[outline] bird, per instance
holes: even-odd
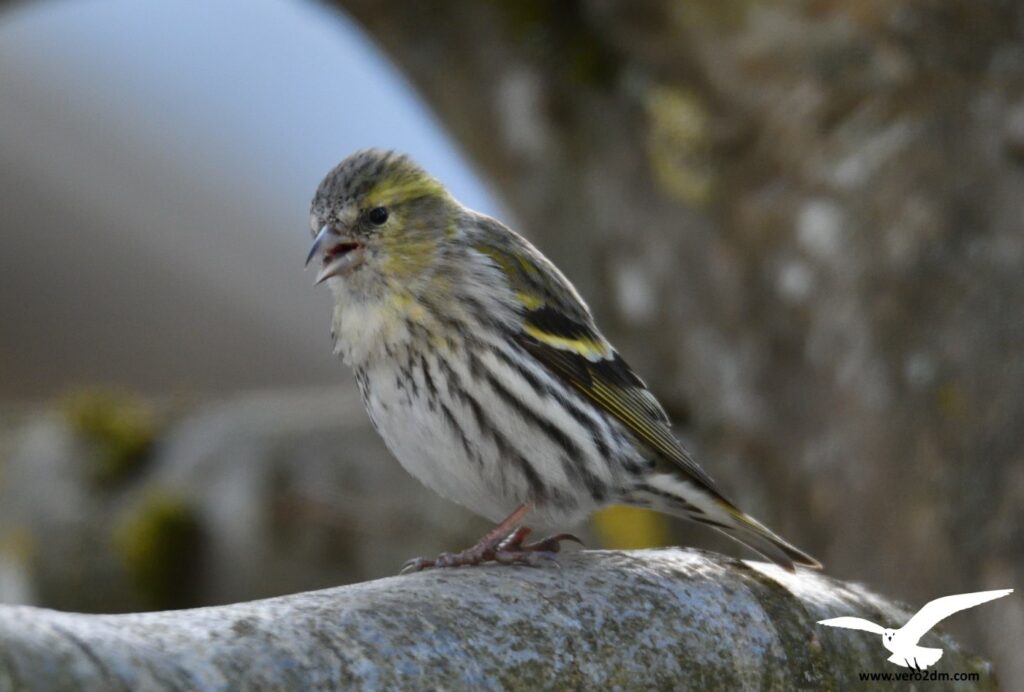
[[[917,646],[920,639],[938,623],[955,613],[1009,595],[1014,589],[1003,589],[946,596],[930,601],[899,629],[884,628],[868,620],[856,617],[845,616],[818,621],[818,625],[866,631],[882,635],[882,645],[893,654],[887,660],[892,663],[917,670],[925,670],[936,663],[944,653],[942,649]]]
[[[526,239],[497,220],[461,205],[439,181],[407,156],[391,150],[365,149],[349,155],[323,177],[310,204],[310,228],[313,239],[305,265],[318,267],[315,284],[327,284],[334,298],[331,328],[335,352],[351,368],[370,421],[400,464],[428,488],[497,524],[478,543],[462,551],[408,561],[402,571],[496,563],[534,565],[555,560],[563,541],[583,542],[569,532],[528,543],[533,528],[574,526],[600,507],[617,504],[645,507],[712,526],[792,572],[797,564],[819,569],[821,564],[736,507],[677,441],[665,410],[644,383],[599,330],[586,303],[563,273]]]

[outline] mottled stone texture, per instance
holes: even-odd
[[[254,602],[193,610],[121,615],[84,615],[24,607],[0,606],[0,690],[433,689],[842,689],[856,684],[857,672],[893,669],[877,635],[817,627],[815,620],[852,612],[888,624],[902,624],[911,613],[864,590],[811,573],[792,576],[770,565],[734,561],[694,551],[589,552],[564,558],[562,569],[493,567],[429,572]],[[995,686],[987,663],[962,653],[949,638],[931,634],[929,645],[946,649],[938,670],[980,673],[982,690]],[[947,689],[939,682],[928,689]]]
[[[1024,4],[1016,0],[797,0],[789,3],[739,0],[448,1],[338,0],[405,72],[500,194],[517,223],[579,286],[614,342],[661,396],[707,468],[742,505],[819,558],[835,576],[857,579],[919,603],[949,593],[1019,585],[1024,579],[1024,132]],[[967,614],[965,634],[1016,684],[1024,686],[1024,601],[1015,598],[990,615]]]

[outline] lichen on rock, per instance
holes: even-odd
[[[85,389],[69,394],[63,403],[63,412],[73,431],[93,448],[87,460],[89,476],[99,485],[114,484],[128,477],[143,465],[159,430],[152,410],[138,399],[127,394],[103,389]]]

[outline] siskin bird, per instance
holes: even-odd
[[[499,524],[467,551],[411,560],[403,571],[489,562],[534,564],[553,557],[568,533],[527,544],[525,520],[548,526],[575,524],[600,507],[617,503],[651,508],[714,527],[792,572],[795,563],[817,568],[821,565],[732,504],[674,438],[666,412],[640,379],[599,331],[584,301],[561,272],[530,243],[498,221],[460,205],[441,184],[403,154],[368,149],[352,154],[327,174],[311,202],[311,224],[314,240],[306,264],[318,260],[317,283],[327,282],[334,296],[332,332],[336,351],[352,369],[371,422],[405,469],[437,493]]]

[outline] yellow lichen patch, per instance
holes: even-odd
[[[948,381],[939,386],[936,395],[936,403],[939,411],[945,418],[955,421],[962,421],[966,416],[968,411],[968,407],[963,390],[955,381]]]
[[[14,527],[0,536],[0,552],[7,558],[19,564],[28,564],[33,559],[35,544],[30,529],[22,527]]]
[[[149,607],[160,608],[183,607],[189,605],[190,589],[194,582],[200,549],[201,527],[194,511],[185,500],[169,494],[155,494],[146,498],[119,520],[114,529],[113,542],[115,552],[136,589]]]
[[[529,335],[541,342],[551,346],[576,353],[590,360],[607,357],[609,351],[605,344],[589,339],[579,339],[560,336],[549,333],[527,322],[523,326],[523,330]]]
[[[663,546],[670,543],[667,517],[647,509],[617,505],[601,510],[592,516],[592,525],[603,546],[610,549],[638,549]]]
[[[693,94],[675,88],[657,87],[650,91],[646,102],[649,127],[647,142],[647,152],[656,181],[668,194],[689,204],[698,205],[707,203],[713,191],[715,172],[711,153],[709,131],[709,118],[701,101]]]
[[[748,16],[750,9],[757,5],[756,0],[706,0],[702,1],[679,3],[673,6],[674,17],[680,25],[679,31],[706,31],[728,29],[735,29],[742,26]]]
[[[121,479],[139,467],[144,460],[157,433],[157,427],[152,411],[135,398],[126,394],[105,390],[82,390],[66,397],[63,407],[64,413],[74,432],[93,448],[89,460],[90,475],[99,482],[113,482]]]

